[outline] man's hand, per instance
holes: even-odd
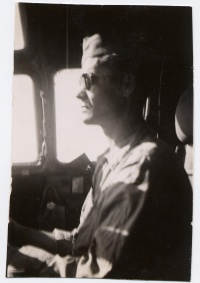
[[[66,240],[70,241],[71,237],[71,233],[68,231],[55,228],[56,229],[54,229],[52,234],[53,234],[56,240]]]

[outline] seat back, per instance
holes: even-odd
[[[181,143],[181,144],[177,146],[177,154],[185,169],[192,185],[193,173],[193,87],[189,86],[187,90],[182,94],[178,102],[175,115],[175,127],[177,136]]]

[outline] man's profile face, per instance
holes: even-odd
[[[92,75],[97,76],[91,85],[89,89],[85,88],[84,79],[80,85],[80,89],[77,96],[80,102],[80,108],[82,115],[83,122],[86,124],[90,124],[103,125],[107,121],[111,119],[115,119],[117,117],[117,113],[116,108],[117,108],[116,101],[115,97],[117,92],[120,92],[119,87],[112,79],[113,73],[106,67],[98,63],[99,62],[98,58],[90,58],[84,62],[82,68],[82,74],[88,74]]]

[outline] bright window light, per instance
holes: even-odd
[[[38,151],[36,129],[35,104],[34,103],[34,85],[33,81],[30,76],[22,74],[24,75],[14,75],[13,86],[13,105],[12,112],[13,110],[12,124],[13,122],[12,131],[12,163],[28,163],[35,162],[38,157]]]
[[[56,129],[57,157],[59,161],[66,163],[70,162],[84,153],[86,154],[90,161],[96,161],[97,157],[107,149],[108,143],[106,138],[103,132],[99,126],[95,126],[85,125],[81,120],[81,116],[76,96],[78,92],[78,81],[80,74],[80,69],[65,69],[57,72],[54,79],[55,91],[56,122]]]
[[[19,4],[16,4],[15,9],[15,31],[14,48],[15,50],[19,50],[23,49],[25,45],[24,40],[23,32],[22,28],[22,24],[19,10]]]

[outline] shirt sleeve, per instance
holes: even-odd
[[[99,197],[98,201],[94,206],[92,211],[86,220],[79,233],[76,244],[76,250],[82,254],[78,263],[76,277],[81,278],[103,278],[115,267],[123,251],[125,245],[144,204],[149,184],[149,172],[143,160],[135,169],[135,176],[131,177],[129,166],[120,170],[120,175],[116,176],[115,182],[114,179],[111,185],[107,190],[103,191]]]
[[[91,210],[93,206],[93,191],[91,187],[84,202],[82,208],[81,212],[79,225],[77,229],[76,228],[77,232],[78,232],[78,231],[86,219]]]

